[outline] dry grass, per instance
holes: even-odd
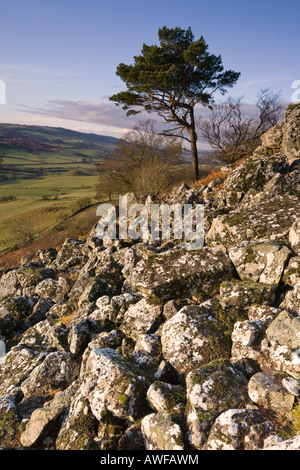
[[[67,238],[82,238],[87,236],[98,219],[96,216],[96,208],[92,207],[65,222],[61,224],[60,230],[54,230],[42,236],[38,237],[31,242],[12,251],[10,251],[0,256],[0,268],[10,268],[19,265],[21,260],[24,256],[31,258],[36,257],[39,251],[50,247],[59,250],[66,239]]]
[[[203,185],[207,186],[211,181],[217,179],[221,179],[223,184],[227,177],[221,170],[212,170],[207,176],[196,181],[193,185],[195,187]],[[222,184],[221,182],[220,186]]]
[[[71,313],[71,314],[64,316],[59,319],[59,321],[65,325],[67,327],[71,321],[75,316],[77,313],[77,311],[76,310]]]

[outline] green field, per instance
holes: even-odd
[[[17,181],[13,181],[8,184],[0,183],[0,201],[11,195],[12,200],[0,203],[0,251],[22,243],[26,237],[26,230],[29,231],[28,224],[29,222],[33,237],[44,233],[57,225],[68,217],[83,207],[95,202],[97,176],[77,174],[77,171],[71,171],[61,175],[52,175],[30,180],[21,179]]]
[[[27,241],[45,233],[58,225],[80,209],[90,204],[95,203],[97,178],[95,169],[102,159],[110,155],[115,148],[117,140],[111,137],[76,132],[61,128],[55,128],[36,126],[27,126],[8,124],[0,124],[0,253],[9,248],[23,245]]]

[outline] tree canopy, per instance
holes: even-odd
[[[122,63],[118,65],[116,73],[126,85],[127,89],[109,97],[118,105],[122,104],[128,115],[136,114],[144,110],[149,112],[156,111],[171,127],[164,133],[185,139],[190,142],[192,152],[194,179],[198,179],[199,175],[197,144],[197,136],[195,128],[194,107],[199,103],[209,106],[214,102],[213,94],[218,90],[221,94],[225,93],[227,88],[233,86],[241,74],[230,70],[224,71],[221,56],[217,56],[208,52],[208,46],[203,37],[195,41],[191,28],[184,30],[178,27],[170,29],[165,26],[158,31],[160,45],[143,45],[140,55],[134,57],[134,64],[128,65]]]

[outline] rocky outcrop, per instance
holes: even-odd
[[[113,450],[248,450],[299,449],[300,340],[300,212],[299,121],[300,105],[288,107],[286,118],[262,137],[262,144],[251,157],[235,168],[226,167],[227,179],[192,188],[184,184],[162,199],[165,204],[204,204],[204,246],[195,250],[189,250],[184,240],[100,239],[96,225],[85,240],[67,239],[60,250],[50,249],[41,251],[32,261],[24,260],[20,266],[5,270],[0,277],[0,340],[7,353],[0,358],[0,447],[6,449]],[[161,201],[150,195],[143,198],[146,208]],[[138,202],[137,195],[127,195],[132,202]]]

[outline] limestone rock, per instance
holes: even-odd
[[[179,248],[156,254],[152,258],[144,259],[138,262],[132,270],[129,278],[127,279],[134,291],[139,291],[147,295],[152,295],[167,300],[187,297],[192,298],[193,296],[206,299],[217,291],[222,281],[229,280],[233,275],[233,267],[229,259],[220,249],[208,247],[205,247],[195,252]]]
[[[53,399],[42,408],[35,410],[32,414],[27,424],[25,429],[20,438],[21,444],[25,447],[29,447],[33,446],[46,434],[53,431],[60,417],[70,404],[71,398],[70,394],[63,392],[58,392]]]
[[[186,397],[186,391],[184,387],[180,385],[171,384],[158,381],[153,382],[147,392],[147,398],[151,407],[156,411],[159,412],[165,411],[174,414],[183,412],[187,400]]]
[[[196,448],[201,449],[207,437],[208,430],[216,417],[223,411],[232,406],[239,406],[247,401],[247,396],[245,390],[247,386],[248,380],[239,367],[237,367],[228,360],[219,360],[211,363],[199,369],[194,370],[187,375],[186,379],[188,404],[187,413],[188,437],[189,442]]]
[[[180,426],[172,421],[171,416],[167,412],[164,411],[151,414],[144,417],[141,422],[141,429],[144,437],[146,449],[151,451],[160,450],[184,450],[184,445],[182,432]]]
[[[292,248],[299,256],[300,254],[300,219],[297,219],[293,224],[291,227],[289,234],[289,241]]]
[[[140,415],[141,407],[145,393],[145,386],[144,381],[136,372],[128,361],[120,354],[111,348],[101,349],[95,347],[90,351],[86,361],[84,369],[81,370],[81,377],[85,382],[85,392],[89,402],[92,412],[99,421],[101,418],[101,413],[105,410],[109,410],[114,416],[119,417],[133,421]]]
[[[250,280],[261,283],[278,285],[291,252],[287,247],[275,242],[267,240],[263,240],[252,243],[244,242],[239,245],[231,247],[229,250],[229,255],[239,275],[242,280]]]
[[[283,450],[292,451],[294,450],[299,451],[300,449],[300,434],[298,433],[297,435],[289,439],[279,441],[277,444],[267,446],[262,449],[268,451],[268,450],[273,451],[285,451]]]
[[[145,298],[144,298],[134,304],[129,307],[129,308],[124,314],[123,320],[119,328],[126,334],[132,337],[137,340],[140,335],[154,332],[158,327],[162,321],[161,315],[162,315],[162,304],[153,304]]]
[[[289,162],[292,163],[297,158],[299,158],[300,146],[300,140],[299,138],[300,128],[299,124],[300,110],[299,104],[290,104],[286,111],[285,119],[267,131],[261,138],[263,146],[267,148],[276,149],[287,155]]]
[[[272,304],[275,299],[275,290],[274,285],[255,282],[247,280],[245,281],[239,281],[235,280],[231,281],[223,282],[220,287],[220,303],[224,306],[233,306],[246,311],[252,304]]]
[[[267,409],[269,409],[284,415],[289,414],[292,409],[294,402],[294,395],[288,392],[286,388],[282,384],[282,378],[279,374],[259,372],[251,377],[248,386],[248,390],[249,396],[253,402]]]
[[[75,380],[79,372],[78,365],[71,354],[67,352],[55,351],[56,352],[49,353],[42,363],[33,370],[25,381],[22,382],[21,387],[24,396],[27,397],[36,395],[41,396],[47,395],[58,389],[65,389],[71,382]]]
[[[217,318],[208,307],[195,305],[190,305],[184,307],[175,315],[163,325],[161,338],[163,355],[180,374],[185,374],[196,368],[204,365],[215,359],[223,357],[229,357],[231,345],[230,339],[224,335],[225,327]]]
[[[204,447],[204,450],[246,450],[247,446],[253,442],[254,434],[256,439],[260,442],[261,447],[257,447],[262,449],[264,440],[270,435],[274,433],[274,426],[272,422],[268,421],[262,412],[258,410],[242,409],[229,409],[223,413],[215,420],[208,438],[207,442]],[[259,432],[264,434],[257,436],[257,427]]]

